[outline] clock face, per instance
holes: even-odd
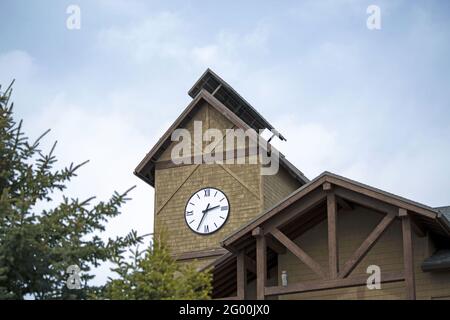
[[[225,194],[220,190],[213,188],[203,188],[192,195],[187,202],[185,209],[185,219],[188,226],[194,232],[205,235],[210,234],[220,229],[225,223],[228,217],[230,210],[229,202]]]

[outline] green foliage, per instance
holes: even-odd
[[[13,118],[13,104],[9,102],[12,90],[10,86],[4,93],[0,93],[0,299],[22,299],[29,296],[39,299],[208,299],[211,291],[211,276],[209,272],[199,272],[191,265],[182,265],[175,262],[163,241],[154,241],[153,245],[141,253],[138,249],[143,240],[134,230],[126,236],[104,241],[99,237],[109,219],[119,215],[121,206],[128,200],[127,195],[131,189],[121,194],[115,192],[110,200],[92,204],[94,197],[84,200],[63,196],[62,201],[58,202],[52,197],[65,190],[68,182],[77,175],[78,169],[87,162],[57,170],[54,167],[56,160],[54,153],[56,142],[47,154],[43,153],[38,145],[48,131],[31,144],[22,131],[22,121],[16,123]],[[117,266],[112,270],[118,274],[118,279],[110,279],[105,286],[93,287],[88,283],[94,276],[91,269],[105,261],[112,261]],[[67,267],[77,265],[80,269],[81,289],[67,289]],[[132,252],[131,260],[124,257],[125,252]]]
[[[21,299],[27,296],[32,296],[37,299],[75,299],[85,298],[99,288],[89,287],[88,281],[94,277],[90,268],[98,266],[103,261],[111,260],[128,247],[143,241],[134,231],[127,236],[103,241],[98,234],[103,231],[108,220],[120,214],[120,208],[127,200],[127,194],[131,189],[121,194],[115,192],[110,200],[93,203],[94,198],[81,201],[64,196],[62,201],[55,206],[54,194],[64,191],[68,182],[75,176],[78,170],[84,163],[67,167],[60,170],[53,169],[56,161],[54,154],[56,142],[48,154],[43,153],[39,147],[40,141],[48,131],[39,137],[35,142],[31,143],[22,131],[22,121],[16,123],[13,118],[13,104],[9,102],[11,91],[11,85],[4,93],[0,93],[0,299],[10,298]],[[66,285],[67,275],[66,270],[69,265],[78,265],[81,270],[82,290],[69,290]],[[50,209],[39,209],[43,204],[53,207]]]
[[[112,270],[117,273],[119,277],[118,279],[110,279],[100,297],[117,300],[152,300],[195,299],[209,299],[211,291],[211,273],[207,271],[199,271],[191,264],[181,264],[176,262],[172,257],[164,241],[160,239],[155,239],[153,245],[143,252],[139,252],[138,248],[131,253],[127,260],[123,255],[118,255],[114,262],[118,266]]]

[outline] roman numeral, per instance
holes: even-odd
[[[223,206],[222,208],[221,206],[221,211],[223,211],[228,210],[228,206]]]
[[[193,215],[193,211],[187,211],[186,214],[188,216]]]
[[[209,226],[208,225],[204,225],[204,233],[208,233],[209,231]]]
[[[205,197],[209,197],[210,195],[210,189],[205,189],[204,192],[205,194],[204,195]]]

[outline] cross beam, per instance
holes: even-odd
[[[369,250],[373,247],[384,232],[392,222],[395,218],[396,215],[392,213],[388,213],[375,228],[363,242],[360,246],[354,253],[352,256],[345,264],[342,271],[338,275],[339,278],[344,278],[348,276],[356,267],[361,260],[366,256]]]
[[[270,296],[288,294],[297,293],[301,293],[324,290],[342,288],[352,287],[357,286],[363,286],[367,285],[367,275],[363,275],[342,279],[332,279],[324,280],[316,281],[318,280],[299,283],[290,284],[287,286],[271,286],[265,288],[265,295]],[[383,273],[381,283],[388,283],[404,281],[405,277],[402,272],[395,272],[393,273]]]
[[[326,274],[323,270],[321,266],[296,244],[291,240],[283,233],[277,229],[273,229],[271,232],[272,235],[290,251],[296,256],[313,271],[317,274],[322,278],[326,278]]]

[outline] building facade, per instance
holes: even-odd
[[[155,188],[155,235],[163,234],[175,258],[183,263],[194,263],[201,269],[210,268],[213,273],[213,299],[450,299],[450,207],[433,208],[327,172],[310,181],[280,153],[277,159],[279,168],[275,174],[267,175],[262,173],[268,164],[262,160],[260,151],[270,155],[279,154],[269,143],[272,138],[284,140],[283,136],[228,84],[208,69],[189,91],[192,101],[164,134],[136,168],[135,174]],[[249,147],[251,136],[241,145],[234,143],[238,138],[226,139],[237,130],[272,131],[271,138],[258,150]],[[230,161],[206,161],[204,155],[212,149],[221,151]],[[194,139],[200,133],[201,137],[209,129],[217,130],[215,139]],[[187,139],[191,152],[187,155],[179,150],[180,141]],[[183,139],[178,136],[182,128]]]

